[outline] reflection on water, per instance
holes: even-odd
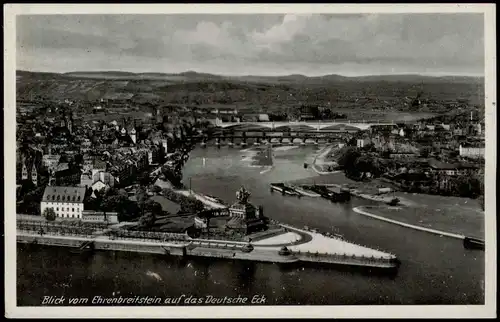
[[[18,305],[39,305],[43,295],[87,296],[119,294],[123,296],[141,295],[171,297],[183,295],[202,296],[211,295],[219,297],[265,295],[269,304],[365,304],[484,304],[484,252],[465,250],[460,241],[408,229],[355,214],[352,207],[371,203],[354,198],[349,204],[335,204],[322,199],[299,198],[270,193],[268,183],[273,182],[310,178],[313,183],[314,171],[302,168],[304,160],[318,149],[314,147],[302,147],[298,149],[275,152],[275,168],[261,176],[261,169],[249,167],[241,159],[241,152],[230,148],[195,150],[186,166],[185,181],[191,178],[193,190],[219,197],[226,202],[234,202],[236,190],[243,184],[252,192],[251,202],[264,206],[264,213],[271,218],[300,227],[307,225],[325,231],[335,230],[354,242],[392,252],[403,262],[396,276],[381,276],[364,271],[360,272],[351,269],[314,266],[282,267],[278,265],[194,258],[188,259],[156,255],[115,252],[99,252],[90,256],[74,254],[63,248],[18,246]]]

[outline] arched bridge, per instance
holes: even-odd
[[[389,126],[395,126],[395,123],[391,122],[355,122],[348,121],[310,122],[304,121],[306,122],[217,122],[214,124],[218,127],[226,129],[232,129],[241,131],[248,130],[253,130],[259,128],[273,130],[282,130],[289,129],[293,131],[319,131],[323,130],[332,131],[356,131],[369,129],[372,125]]]

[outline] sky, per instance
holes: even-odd
[[[338,74],[348,76],[394,74],[453,75],[484,75],[484,23],[482,14],[469,13],[435,14],[414,14],[248,14],[122,15],[30,15],[16,16],[17,70],[56,72],[87,71],[116,71],[176,73],[190,71],[227,75],[280,75],[301,74],[310,76],[330,74]]]

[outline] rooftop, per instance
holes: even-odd
[[[55,186],[49,186],[45,188],[45,190],[41,201],[50,202],[55,202],[78,203],[82,203],[84,199],[85,195],[85,187],[77,187]]]
[[[55,170],[56,172],[68,170],[69,168],[69,164],[67,163],[62,163],[58,164]]]
[[[62,157],[60,155],[56,155],[46,154],[48,155],[43,155],[43,159],[46,160],[58,160]]]
[[[444,162],[434,159],[429,159],[428,163],[431,168],[435,169],[444,170],[465,169],[470,168],[468,169],[478,168],[475,165],[467,163],[448,163]]]

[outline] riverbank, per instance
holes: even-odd
[[[271,305],[413,305],[417,304],[462,305],[484,305],[484,290],[490,283],[484,284],[485,270],[485,252],[466,250],[459,240],[421,232],[353,213],[353,207],[376,203],[353,197],[350,204],[337,204],[321,199],[283,197],[269,192],[269,183],[292,181],[307,178],[306,183],[320,182],[325,176],[316,175],[311,168],[304,169],[304,161],[307,156],[316,154],[317,147],[307,146],[291,150],[283,157],[277,153],[275,169],[265,175],[259,175],[261,169],[248,167],[241,159],[240,149],[194,149],[184,169],[184,183],[187,187],[191,179],[193,189],[202,194],[213,195],[230,204],[235,198],[235,191],[243,185],[252,193],[251,201],[264,207],[265,215],[277,221],[301,228],[307,226],[321,231],[341,233],[346,240],[396,253],[402,264],[395,278],[375,276],[371,267],[360,274],[351,266],[337,266],[301,263],[281,265],[200,257],[190,259],[185,257],[123,252],[99,251],[91,255],[72,254],[71,248],[36,246],[18,244],[17,258],[17,293],[22,305],[37,306],[45,294],[61,292],[61,284],[68,283],[66,294],[91,297],[97,294],[110,295],[115,292],[164,297],[173,297],[188,293],[194,296],[212,295],[222,297],[265,295]],[[467,204],[455,198],[407,194],[412,201],[429,206],[425,209],[439,208],[444,211],[435,213],[451,219],[455,211],[468,215],[472,207],[470,199]],[[161,276],[162,282],[146,275],[149,270]],[[488,260],[486,270],[492,269]],[[203,168],[203,158],[207,159]],[[466,225],[459,220],[458,225]]]
[[[334,148],[334,146],[332,145],[328,145],[321,149],[318,153],[314,158],[312,164],[312,168],[316,173],[320,175],[324,175],[339,172],[341,171],[325,171],[325,168],[327,168],[335,164],[334,162],[326,160],[327,155],[329,155]]]
[[[223,209],[227,208],[227,206],[220,203],[218,203],[208,198],[202,194],[194,192],[195,191],[189,190],[173,190],[174,192],[182,195],[188,197],[192,197],[198,200],[204,204],[207,208],[212,209]]]

